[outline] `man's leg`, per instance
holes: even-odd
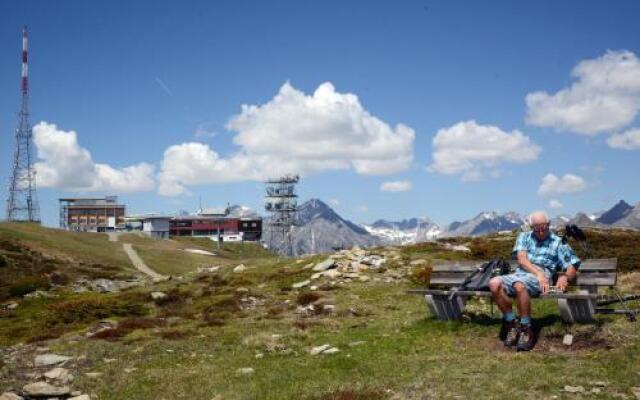
[[[524,283],[520,282],[516,282],[513,286],[516,293],[516,300],[518,312],[521,320],[530,321],[531,308],[530,301],[530,296]]]
[[[503,283],[501,277],[493,277],[489,282],[489,287],[493,298],[501,312],[505,315],[512,312],[512,301],[507,295],[503,288]]]
[[[512,301],[508,296],[505,289],[505,283],[501,277],[494,277],[489,281],[489,286],[492,296],[498,307],[503,314],[503,321],[499,337],[504,341],[505,346],[513,346],[517,343],[519,331],[519,324],[512,310]]]
[[[531,324],[531,297],[526,285],[522,282],[516,282],[513,287],[516,293],[516,300],[518,311],[520,315],[520,330],[517,345],[517,351],[529,351],[534,347],[536,340],[534,331]]]

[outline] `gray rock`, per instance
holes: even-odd
[[[562,343],[566,346],[571,346],[573,342],[573,335],[569,334],[565,334],[567,335],[564,335]]]
[[[322,272],[332,268],[336,266],[336,263],[334,259],[330,258],[327,259],[317,264],[313,267],[313,271],[320,272]]]
[[[68,383],[73,380],[73,376],[68,369],[60,367],[56,367],[47,372],[43,374],[45,378],[53,380],[57,380],[64,384]]]
[[[301,288],[310,284],[312,282],[309,280],[305,280],[305,281],[294,283],[292,286],[293,289],[297,289]]]
[[[328,349],[327,349],[320,354],[327,355],[335,354],[341,351],[338,348],[332,347]]]
[[[12,392],[5,392],[0,395],[0,400],[24,400],[24,398]]]
[[[584,387],[582,386],[575,386],[565,385],[563,389],[564,392],[573,393],[584,393],[585,391]]]
[[[55,365],[60,364],[69,360],[73,358],[71,357],[54,354],[43,354],[35,356],[35,366],[38,367]]]
[[[310,353],[312,356],[321,354],[323,352],[331,348],[331,345],[329,344],[325,344],[320,346],[314,347],[310,350]]]
[[[247,270],[246,266],[243,264],[241,264],[233,268],[233,272],[236,273],[241,273]]]
[[[415,266],[424,265],[428,263],[428,261],[424,259],[417,259],[415,260],[414,260],[409,263],[411,266]]]
[[[18,303],[14,302],[13,302],[6,304],[6,308],[9,310],[13,310],[17,308],[18,307]]]
[[[252,368],[240,368],[236,370],[236,373],[244,375],[249,375],[254,373],[256,371]]]
[[[152,300],[156,301],[157,300],[162,300],[168,297],[168,296],[166,293],[158,291],[154,292],[151,292],[150,295],[152,299]]]
[[[81,394],[81,395],[73,397],[72,397],[66,400],[91,400],[90,396],[86,394]]]
[[[23,391],[29,396],[36,397],[59,396],[64,396],[70,394],[70,389],[68,386],[64,386],[60,387],[51,385],[45,382],[37,382],[28,384],[23,387]]]

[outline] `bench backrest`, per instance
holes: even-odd
[[[601,286],[615,286],[617,279],[617,258],[609,258],[607,259],[589,259],[582,261],[577,279],[576,286],[584,287]],[[460,285],[464,280],[468,276],[482,266],[486,262],[480,261],[459,261],[439,264],[435,264],[431,273],[430,282],[430,286],[446,286],[450,287]],[[516,262],[511,260],[512,267],[515,268]]]

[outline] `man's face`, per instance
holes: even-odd
[[[542,240],[546,239],[549,234],[549,222],[547,221],[533,221],[532,226],[532,227],[534,234],[538,240]]]

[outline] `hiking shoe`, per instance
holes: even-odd
[[[519,339],[520,325],[517,319],[510,322],[503,321],[503,326],[506,333],[504,340],[504,345],[507,347],[511,347],[516,345]]]
[[[535,344],[535,333],[530,323],[525,325],[521,325],[520,330],[520,334],[517,343],[517,351],[528,351],[532,350]]]

